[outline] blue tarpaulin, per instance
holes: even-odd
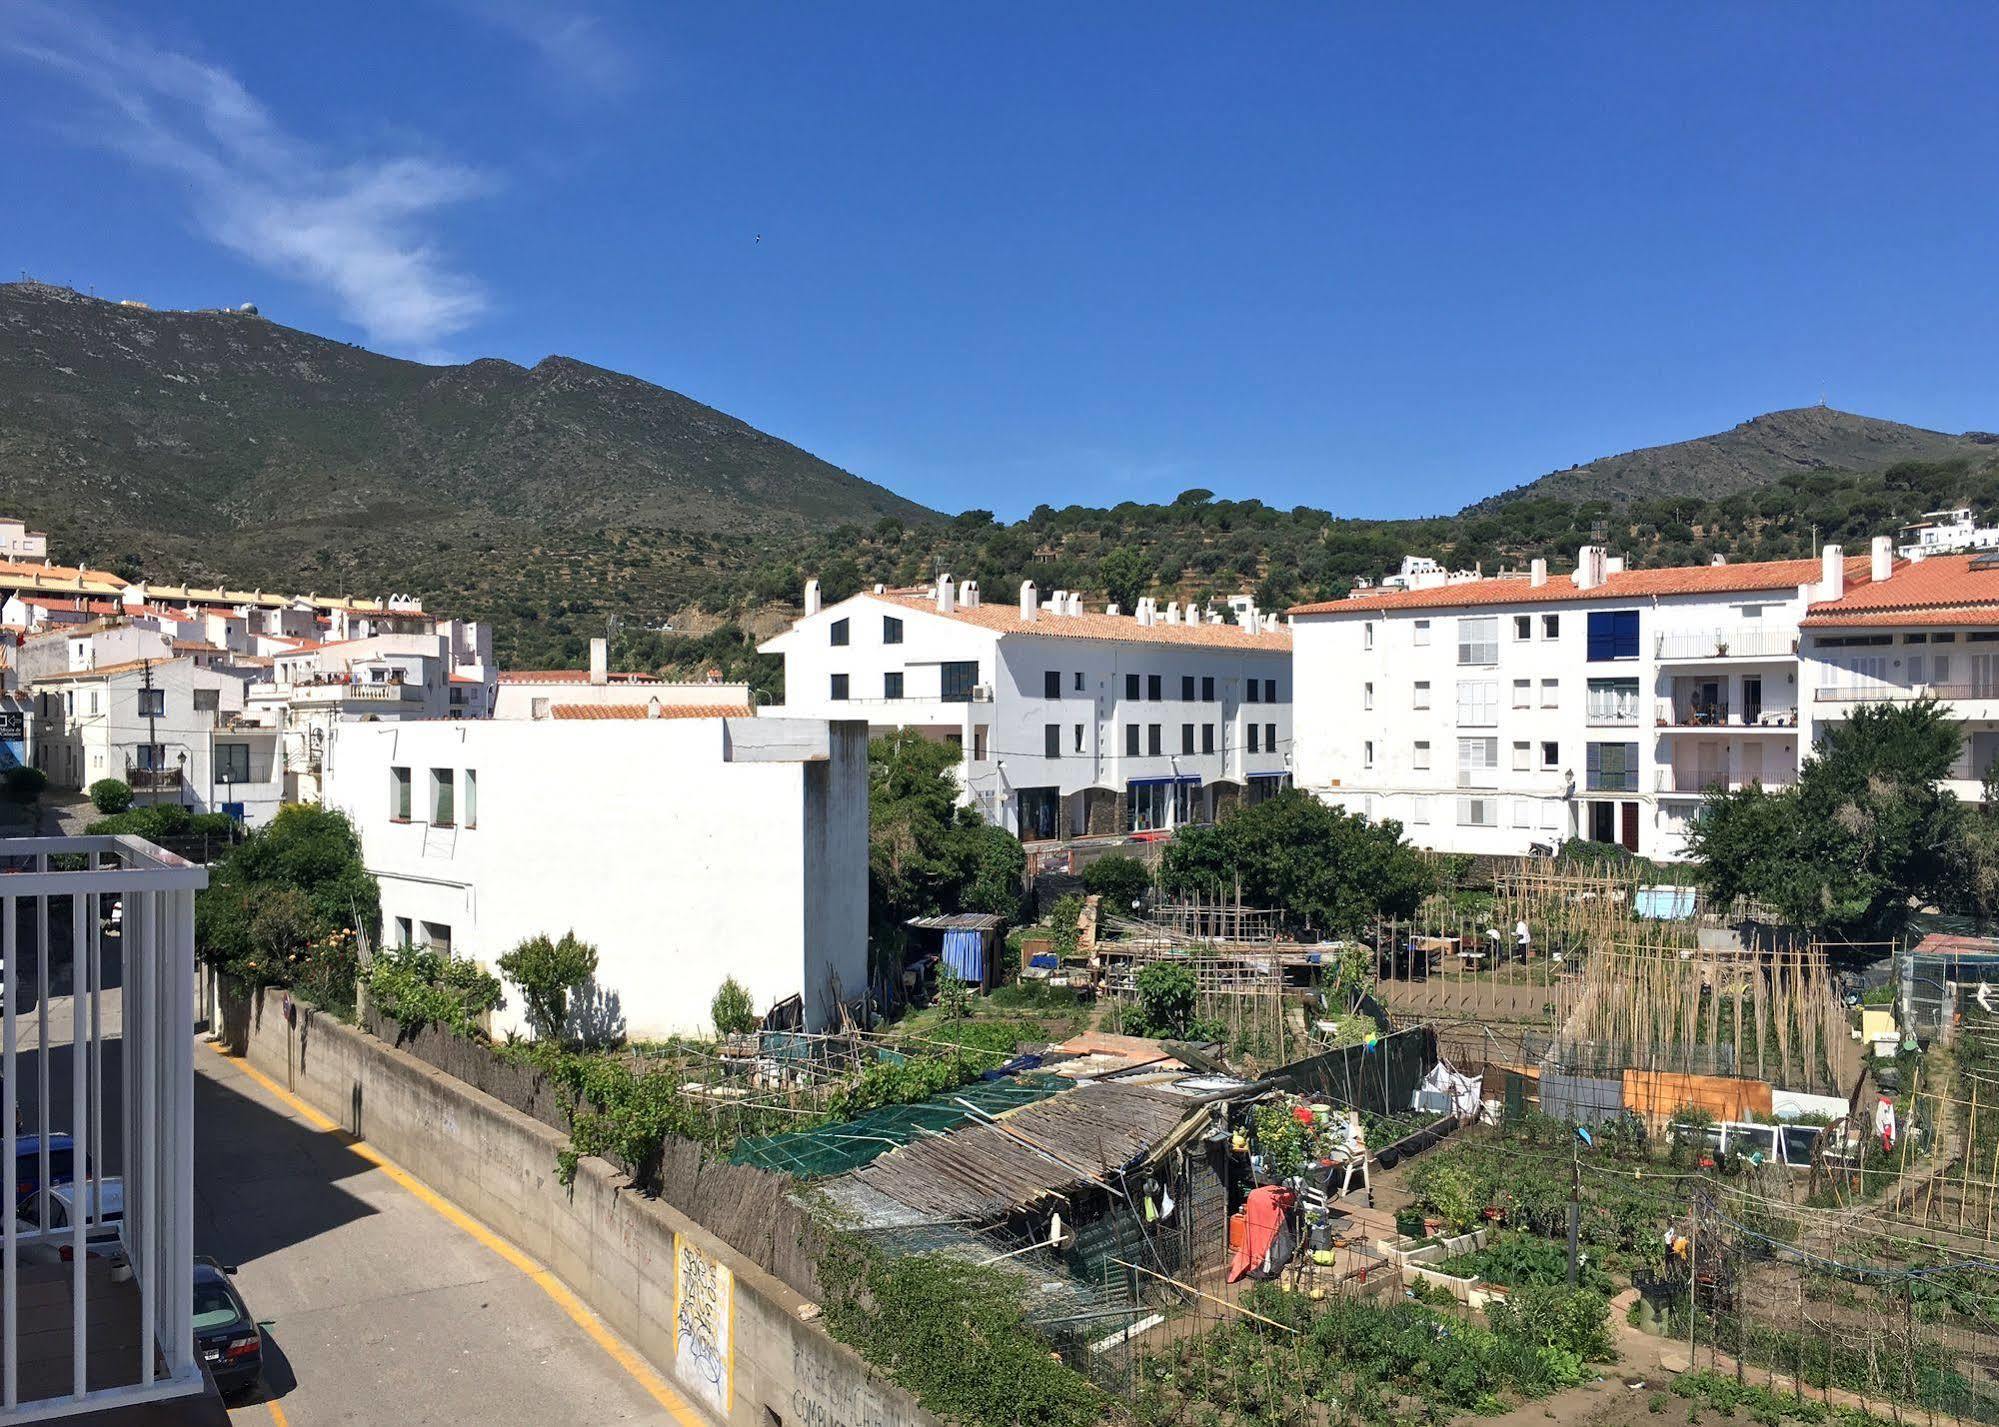
[[[1641,917],[1665,920],[1684,920],[1693,916],[1695,907],[1695,889],[1691,887],[1656,886],[1636,889],[1634,897],[1634,911]]]
[[[943,937],[942,960],[960,979],[975,986],[984,984],[984,937],[978,930],[947,930]]]

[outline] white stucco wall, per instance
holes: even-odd
[[[397,936],[397,918],[408,918],[419,942],[426,922],[450,928],[452,951],[490,965],[525,937],[573,930],[600,950],[599,985],[617,996],[627,1035],[638,1038],[707,1030],[712,994],[728,974],[748,986],[760,1011],[784,996],[804,992],[810,1024],[824,1025],[838,996],[856,998],[866,989],[867,785],[865,725],[802,720],[690,719],[645,721],[445,721],[338,725],[328,753],[327,800],[356,822],[368,867],[381,881],[385,941]],[[437,767],[453,770],[459,826],[430,823],[430,774]],[[390,817],[391,767],[411,769],[412,820],[400,824]],[[495,1030],[523,1027],[518,993],[511,990]],[[478,778],[476,825],[466,825],[466,771]]]

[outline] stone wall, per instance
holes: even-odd
[[[934,1427],[934,1419],[811,1322],[817,1311],[790,1286],[668,1203],[638,1194],[605,1160],[585,1158],[569,1188],[556,1178],[556,1157],[567,1136],[380,1040],[299,1005],[295,1024],[287,1023],[282,992],[272,990],[246,1006],[224,1008],[225,1032],[252,1064],[540,1261],[650,1361],[681,1395],[719,1423],[748,1427],[803,1423],[808,1427]]]

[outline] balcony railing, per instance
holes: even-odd
[[[1655,638],[1655,657],[1662,660],[1770,659],[1786,657],[1797,653],[1798,639],[1795,632],[1742,625],[1703,631],[1676,631],[1660,633]]]
[[[1671,767],[1661,767],[1655,771],[1655,791],[1664,794],[1696,796],[1712,791],[1739,791],[1754,784],[1769,789],[1788,787],[1793,780],[1790,776],[1777,777],[1761,776],[1745,777],[1737,775],[1729,768],[1680,771]]]
[[[140,768],[127,765],[125,781],[135,792],[149,792],[178,791],[183,785],[183,772],[179,767],[159,768]]]
[[[1943,701],[1981,699],[1999,699],[1999,684],[1988,682],[1923,684],[1910,686],[1822,687],[1816,692],[1819,702],[1888,702],[1919,699],[1926,696]]]
[[[1797,727],[1798,716],[1796,708],[1760,708],[1753,713],[1733,710],[1726,700],[1709,703],[1691,701],[1659,700],[1655,719],[1659,727],[1682,729],[1730,728],[1793,729]]]

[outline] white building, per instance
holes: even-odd
[[[82,791],[103,778],[126,781],[140,804],[177,803],[194,812],[225,812],[250,826],[260,826],[276,813],[283,791],[276,758],[276,731],[245,718],[245,678],[183,657],[112,664],[60,674],[37,682],[32,698],[36,736],[33,759],[55,787]]]
[[[1999,526],[1979,526],[1970,507],[1924,513],[1916,522],[1901,528],[1902,542],[1897,553],[1907,559],[1919,559],[1934,555],[1971,552],[1999,548]]]
[[[961,749],[960,782],[987,818],[1027,839],[1166,828],[1209,819],[1239,799],[1258,800],[1287,782],[1291,741],[1291,634],[1280,622],[1250,609],[1236,625],[1145,599],[1133,614],[1083,611],[1080,594],[1058,590],[1044,604],[1031,582],[1022,585],[1018,604],[986,605],[972,581],[960,588],[946,575],[928,590],[867,592],[821,609],[816,581],[807,585],[805,613],[790,629],[759,647],[785,657],[786,715],[865,718],[875,733],[910,728]]]
[[[1869,565],[1828,546],[1824,558],[1632,571],[1597,547],[1583,547],[1576,573],[1551,577],[1540,560],[1527,575],[1495,577],[1308,605],[1294,611],[1298,784],[1350,810],[1402,823],[1412,841],[1446,851],[1514,855],[1576,837],[1617,844],[1650,857],[1675,858],[1705,789],[1754,782],[1777,786],[1795,779],[1801,736],[1797,642],[1807,604],[1867,581]]]
[[[669,717],[751,717],[756,713],[755,698],[747,684],[721,682],[718,670],[703,682],[669,681],[635,673],[608,670],[608,642],[601,638],[590,641],[591,661],[588,670],[501,671],[496,677],[490,716],[504,720]]]
[[[23,522],[12,518],[0,519],[0,559],[19,561],[44,560],[47,555],[47,538],[45,533],[29,531]]]
[[[607,1014],[635,1039],[706,1030],[714,990],[731,974],[750,989],[759,1008],[801,993],[809,1027],[818,1030],[867,990],[868,791],[865,726],[857,722],[714,717],[665,719],[507,720],[340,724],[328,752],[328,803],[346,812],[360,832],[366,866],[380,880],[384,941],[434,945],[489,965],[528,936],[572,931],[599,948],[598,997],[580,997],[583,1014]],[[523,1025],[518,993],[511,991],[496,1030]]]

